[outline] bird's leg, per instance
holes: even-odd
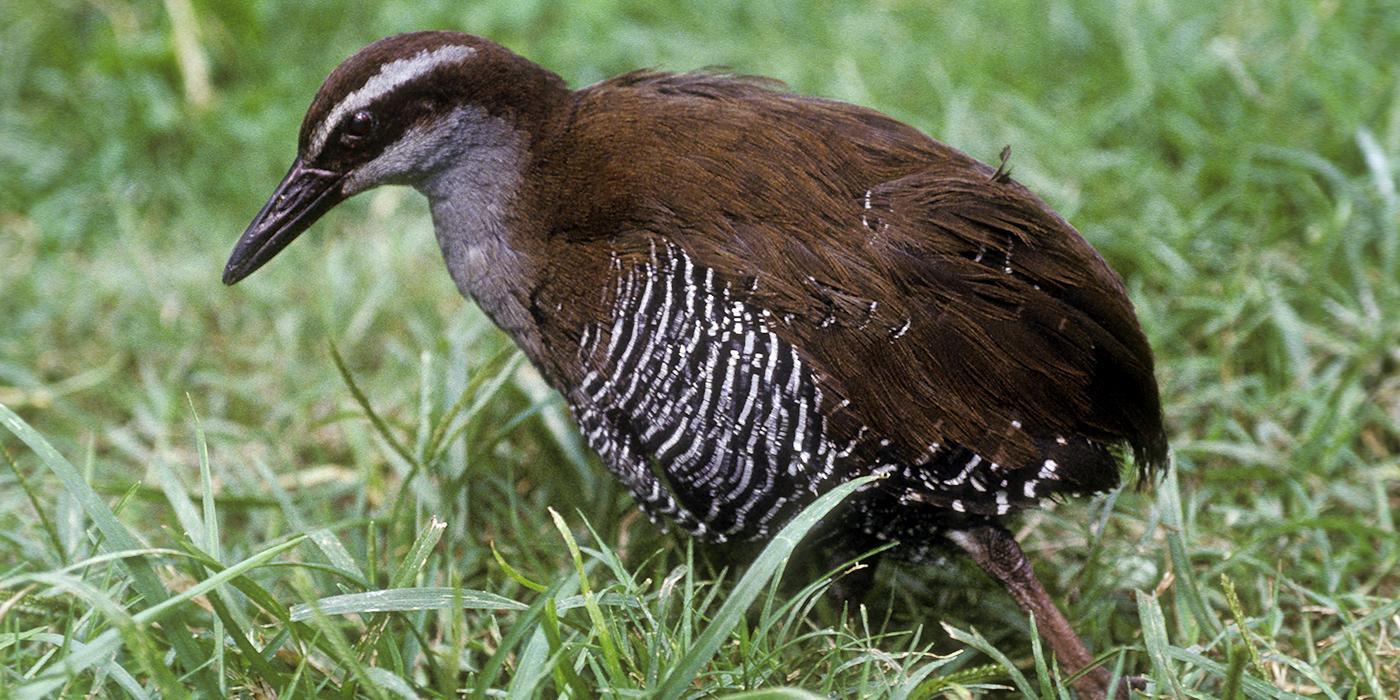
[[[1061,667],[1069,674],[1077,673],[1092,662],[1093,656],[1036,577],[1029,561],[1010,532],[997,525],[988,524],[947,533],[948,538],[962,549],[987,573],[1000,582],[1023,611],[1032,615],[1039,633],[1058,659]],[[1073,684],[1082,697],[1098,700],[1107,697],[1111,674],[1100,666],[1081,676]],[[1127,687],[1119,687],[1116,697],[1127,698]]]

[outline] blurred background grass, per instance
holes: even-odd
[[[1096,649],[1122,648],[1126,669],[1154,676],[1153,693],[1225,694],[1233,679],[1254,678],[1277,692],[1387,698],[1400,693],[1400,581],[1394,512],[1400,504],[1400,203],[1400,11],[1388,2],[1088,2],[665,3],[632,1],[255,3],[17,1],[0,16],[0,398],[75,463],[144,544],[163,548],[195,537],[177,501],[209,495],[229,564],[296,533],[329,526],[367,577],[358,588],[323,572],[260,568],[259,583],[285,603],[383,586],[432,514],[447,530],[415,582],[530,596],[490,555],[490,541],[516,569],[547,583],[574,571],[545,507],[597,528],[589,565],[659,621],[652,632],[608,618],[637,644],[685,649],[690,632],[670,625],[660,581],[686,560],[686,547],[636,517],[625,496],[580,447],[559,404],[527,369],[510,370],[507,341],[454,289],[442,268],[421,198],[407,190],[383,189],[342,206],[250,282],[226,289],[217,280],[230,246],[290,162],[302,112],[325,73],[360,46],[395,31],[451,27],[489,37],[583,85],[629,69],[716,66],[777,77],[798,90],[878,107],[986,161],[1011,143],[1015,175],[1067,216],[1125,277],[1157,354],[1176,458],[1176,478],[1158,493],[1129,492],[1028,517],[1021,528],[1042,573]],[[988,580],[957,566],[886,571],[872,597],[878,620],[843,616],[822,606],[762,649],[717,656],[702,678],[716,689],[794,684],[839,695],[926,695],[987,678],[955,675],[989,658],[918,623],[977,627],[1022,670],[1032,663],[1025,623]],[[361,655],[346,656],[301,627],[279,641],[266,613],[233,616],[268,657],[303,671],[270,672],[232,648],[215,664],[228,692],[378,694],[346,669],[372,656],[422,696],[448,696],[506,643],[509,616],[458,612],[395,616],[372,638],[359,618],[336,619]],[[83,509],[28,450],[5,433],[8,467],[0,472],[0,575],[13,579],[79,562],[100,548]],[[12,583],[0,600],[0,691],[49,672],[61,652],[35,634],[82,640],[114,622],[72,603],[60,586]],[[673,659],[662,652],[620,678],[598,670],[598,628],[565,618],[564,638],[538,670],[549,693],[649,686]],[[367,422],[326,350],[334,340],[363,391],[411,455],[402,459]],[[110,563],[82,568],[84,579],[133,612],[144,607]],[[171,592],[208,577],[213,568],[151,554]],[[178,619],[213,656],[212,615],[192,604]],[[682,579],[726,596],[703,557]],[[915,676],[927,646],[966,654]],[[201,482],[193,411],[208,434],[210,475]],[[76,675],[63,692],[109,689],[113,676]],[[463,428],[436,457],[425,450],[445,420]],[[448,407],[464,393],[481,407],[454,418]],[[169,690],[158,677],[132,670],[141,686]],[[463,649],[436,643],[463,627]],[[530,671],[512,656],[503,679]],[[156,649],[169,648],[165,633],[147,630]]]

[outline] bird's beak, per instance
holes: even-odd
[[[326,212],[346,198],[341,186],[344,174],[308,167],[298,158],[262,209],[253,220],[234,247],[221,279],[228,285],[235,284],[255,271],[288,245]]]

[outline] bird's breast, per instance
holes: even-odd
[[[539,331],[528,310],[527,303],[533,282],[538,278],[539,263],[532,259],[532,250],[517,231],[519,217],[513,214],[521,179],[517,149],[511,145],[493,149],[478,149],[473,158],[436,175],[418,188],[428,197],[436,236],[448,271],[460,292],[473,300],[494,323],[508,333],[537,364],[541,358]]]

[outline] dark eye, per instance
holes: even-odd
[[[375,124],[374,116],[367,110],[359,110],[353,114],[345,124],[342,130],[342,140],[348,144],[356,142],[369,135],[373,131]]]

